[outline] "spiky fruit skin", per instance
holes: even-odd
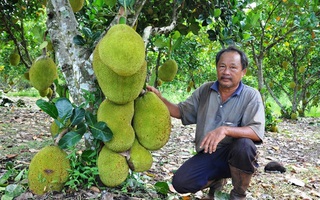
[[[104,146],[100,152],[98,158],[97,163],[99,174],[100,179],[104,185],[108,186],[109,187],[115,187],[119,185],[126,180],[127,177],[129,173],[129,167],[127,163],[126,158],[122,155],[112,151],[105,146]]]
[[[136,73],[131,76],[121,76],[116,73],[101,61],[99,54],[99,50],[100,42],[95,49],[93,55],[93,69],[95,73],[98,83],[102,91],[107,98],[111,101],[118,104],[125,104],[132,101],[138,97],[143,88],[147,73],[147,64],[145,60],[141,66],[140,65],[140,70]]]
[[[149,150],[158,150],[166,144],[169,139],[171,130],[171,119],[169,111],[165,104],[161,101],[155,93],[151,92],[147,92],[142,96],[138,97],[135,101],[133,123],[133,127],[135,131],[138,140],[142,146]]]
[[[83,8],[84,2],[84,0],[69,0],[71,6],[74,13],[79,11]]]
[[[52,191],[61,191],[64,185],[68,178],[68,171],[70,168],[70,163],[65,152],[57,146],[47,146],[42,149],[33,157],[29,166],[28,180],[29,188],[34,194],[41,195],[47,192]]]
[[[169,82],[173,80],[177,72],[178,68],[176,61],[172,59],[170,59],[165,62],[159,68],[158,74],[159,78],[163,81]]]
[[[137,139],[136,138],[130,150],[130,157],[128,161],[128,162],[130,169],[136,172],[141,172],[149,170],[152,166],[153,160],[152,154],[139,143]]]
[[[20,55],[17,53],[12,53],[9,58],[10,64],[13,66],[17,66],[19,64],[20,60]]]
[[[145,60],[145,51],[144,42],[140,35],[134,30],[130,26],[123,24],[117,24],[110,28],[108,32],[101,40],[98,45],[100,57],[103,63],[116,73],[121,76],[131,76],[139,71]]]
[[[131,122],[133,117],[134,109],[134,103],[133,101],[126,104],[119,105],[112,102],[107,99],[100,104],[97,113],[97,117],[98,121],[102,121],[106,123],[112,132],[113,136],[111,140],[105,143],[106,146],[113,151],[118,152],[122,152],[126,151],[130,149],[134,141],[135,135]]]
[[[43,91],[50,87],[54,80],[58,78],[57,69],[57,68],[54,62],[50,57],[44,56],[40,56],[32,65],[29,71],[29,77],[31,85],[37,89],[39,91]]]

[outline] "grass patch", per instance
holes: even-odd
[[[22,96],[29,97],[37,97],[41,98],[39,94],[38,90],[37,90],[34,88],[29,88],[29,89],[13,92],[9,92],[8,91],[7,96],[18,97],[24,97]]]

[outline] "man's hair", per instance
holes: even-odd
[[[228,46],[230,47],[221,50],[217,53],[216,58],[216,67],[218,63],[218,61],[219,61],[222,54],[226,52],[236,52],[240,55],[241,59],[242,70],[246,69],[248,66],[248,59],[245,53],[237,48],[233,46]]]

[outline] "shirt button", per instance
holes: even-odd
[[[224,106],[220,105],[220,109],[221,108]]]

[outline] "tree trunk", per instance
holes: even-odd
[[[84,94],[84,90],[91,92],[95,92],[97,88],[95,81],[94,73],[91,60],[89,59],[92,52],[74,43],[73,39],[76,35],[80,35],[77,29],[78,25],[73,12],[69,3],[69,1],[53,0],[49,1],[48,0],[47,11],[48,16],[47,23],[48,32],[54,47],[57,66],[61,69],[67,84],[72,101],[77,105],[79,105],[85,101]]]

